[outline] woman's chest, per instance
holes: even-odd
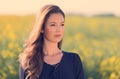
[[[63,64],[65,63],[58,65],[60,66],[53,67],[45,65],[44,64],[43,70],[40,77],[42,77],[39,79],[75,79],[74,69],[72,65],[73,64],[67,63],[69,64]]]

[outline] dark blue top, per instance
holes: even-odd
[[[43,69],[39,79],[84,79],[84,74],[81,60],[78,54],[74,53],[66,52],[63,51],[63,55],[61,61],[58,63],[54,65],[51,65],[44,62]]]
[[[39,78],[40,79],[84,79],[84,73],[82,63],[80,58],[78,54],[74,53],[68,52],[63,51],[63,55],[61,61],[58,63],[54,65],[51,65],[44,62],[43,67],[43,69]],[[25,77],[23,78],[25,79]]]

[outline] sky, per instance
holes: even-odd
[[[5,14],[20,15],[35,14],[36,14],[39,9],[43,6],[47,4],[55,4],[59,6],[65,13],[70,13],[83,14],[89,16],[97,14],[103,14],[112,13],[118,16],[120,16],[120,0],[0,0],[0,14],[4,14],[5,16]]]

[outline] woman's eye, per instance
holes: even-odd
[[[64,26],[64,24],[61,24],[61,26]]]
[[[55,26],[55,24],[51,24],[50,26]]]

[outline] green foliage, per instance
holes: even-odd
[[[75,16],[71,15],[73,16],[68,16],[66,17],[65,28],[65,32],[62,49],[66,51],[69,51],[74,52],[79,54],[83,63],[83,65],[85,72],[86,79],[120,79],[120,57],[119,59],[120,53],[119,55],[120,47],[120,18],[116,17],[85,17]],[[26,38],[27,38],[30,31],[34,23],[35,19],[36,18],[32,15],[28,16],[0,16],[0,70],[0,79],[18,79],[19,73],[19,67],[18,56],[23,50],[23,45]]]

